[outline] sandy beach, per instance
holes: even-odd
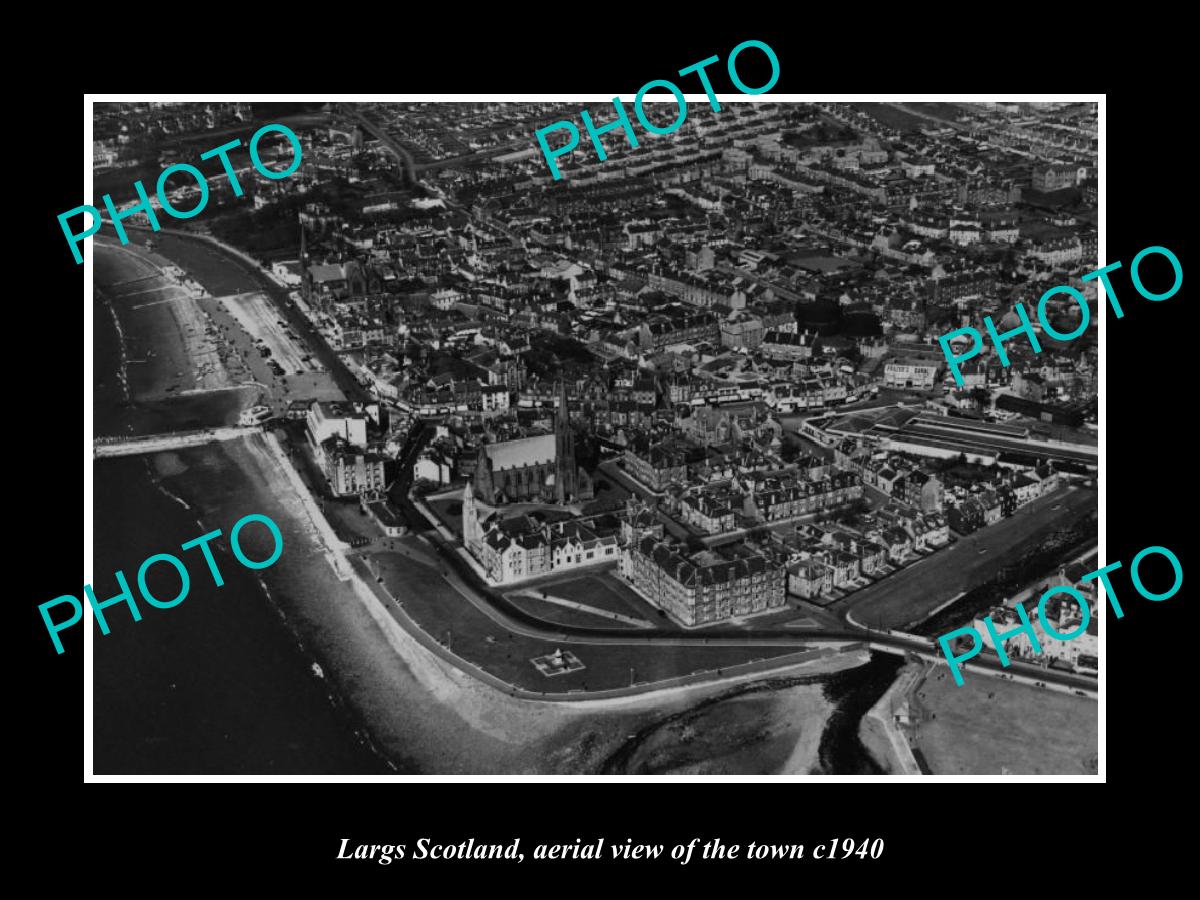
[[[173,491],[205,511],[205,521],[231,521],[250,512],[264,513],[277,522],[283,533],[285,549],[279,563],[263,573],[273,601],[294,627],[337,692],[360,714],[375,745],[401,769],[440,773],[579,772],[598,764],[637,729],[731,689],[729,685],[698,685],[653,695],[571,704],[517,699],[488,686],[431,653],[396,623],[371,585],[357,577],[342,581],[331,558],[342,553],[339,544],[314,519],[263,436],[253,436],[242,442],[182,452],[158,470]],[[827,710],[819,685],[809,685],[760,704],[761,712],[788,725],[776,725],[769,771],[801,772],[810,769]],[[856,654],[844,654],[793,670],[814,675],[861,663]],[[725,761],[730,766],[758,765],[734,759]],[[268,549],[248,546],[251,557]]]
[[[283,531],[285,549],[279,563],[260,575],[273,603],[335,695],[360,718],[375,747],[401,771],[437,773],[594,772],[635,733],[732,690],[744,690],[765,678],[762,673],[747,675],[733,683],[694,685],[629,697],[562,703],[515,698],[476,679],[423,646],[396,621],[388,598],[360,564],[354,564],[272,436],[253,436],[244,441],[156,456],[153,463],[166,488],[196,510],[202,520],[226,527],[249,512],[269,515]],[[755,699],[720,701],[711,712],[732,722],[713,731],[712,769],[804,773],[811,769],[830,706],[814,683],[754,693]],[[230,378],[230,370],[203,365],[218,344],[235,366],[261,367],[243,325],[274,314],[266,304],[232,308],[216,298],[167,300],[153,292],[126,301],[126,315],[155,316],[166,325],[148,331],[145,320],[129,320],[164,343],[156,377],[163,378],[163,363],[189,372],[179,358],[194,358],[192,391],[206,379]],[[813,683],[824,674],[863,662],[865,652],[820,657],[786,671]],[[158,285],[158,261],[142,251],[130,255],[121,281],[137,280],[139,292]],[[742,724],[770,731],[769,751],[740,748]],[[258,385],[277,404],[286,396],[286,378]],[[654,740],[660,751],[671,755],[669,728]],[[270,548],[255,548],[252,537],[246,551],[253,557],[270,553]],[[675,767],[710,764],[679,762]]]
[[[913,754],[906,736],[894,719],[896,714],[907,714],[910,692],[924,677],[926,667],[924,663],[908,662],[901,670],[895,681],[860,721],[859,736],[864,746],[887,773],[899,775],[921,775],[920,767]]]
[[[208,511],[207,520],[224,522],[253,511],[269,515],[283,531],[285,549],[279,563],[264,572],[274,602],[301,633],[319,665],[345,699],[360,712],[376,745],[403,768],[430,773],[525,771],[529,764],[520,760],[532,744],[562,726],[564,712],[551,706],[514,700],[461,673],[421,647],[387,617],[374,615],[362,581],[342,582],[328,562],[329,545],[312,524],[292,486],[266,450],[233,442],[216,450],[209,448],[179,454],[189,471],[165,477],[173,490]],[[196,489],[220,485],[218,491]]]
[[[707,698],[695,697],[680,707],[660,709],[656,717],[606,761],[605,771],[611,774],[672,774],[717,775],[748,774],[808,775],[820,772],[820,742],[835,705],[827,698],[821,678],[797,669],[791,673],[732,686],[726,684]],[[868,655],[866,650],[839,655],[836,665],[839,670],[863,664]]]
[[[97,242],[96,247],[96,285],[120,320],[122,333],[126,336],[127,363],[134,400],[158,400],[179,393],[230,389],[236,386],[224,359],[229,351],[217,328],[192,291],[182,285],[149,255],[127,247]]]

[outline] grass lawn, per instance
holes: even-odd
[[[914,706],[923,714],[917,744],[933,774],[1034,774],[1038,775],[1095,774],[1098,749],[1098,706],[1094,700],[988,677],[968,678],[962,687],[957,687],[946,669],[933,670],[913,693]]]
[[[657,617],[654,608],[640,598],[617,578],[606,573],[588,575],[565,581],[540,584],[534,589],[539,591],[544,590],[555,596],[625,615],[655,621]]]
[[[434,500],[426,497],[424,502],[441,522],[457,537],[461,539],[462,533],[462,498],[450,497]]]
[[[575,639],[545,640],[512,633],[483,613],[442,578],[438,567],[429,567],[399,553],[380,553],[371,555],[384,577],[384,585],[428,634],[445,643],[448,636],[453,651],[506,682],[529,690],[555,692],[628,687],[632,667],[636,682],[651,682],[761,659],[796,654],[800,647],[746,647],[591,644]],[[552,653],[559,648],[573,651],[586,666],[582,670],[549,678],[541,674],[530,661],[534,658]],[[637,632],[629,630],[630,640],[637,640]]]
[[[621,621],[571,608],[523,595],[515,593],[508,596],[509,601],[521,609],[546,622],[577,626],[622,629],[633,629],[634,627]]]

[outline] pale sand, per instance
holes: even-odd
[[[802,721],[799,737],[790,757],[777,773],[783,775],[807,775],[819,766],[819,747],[825,724],[836,706],[825,698],[823,685],[811,685],[802,690],[798,688],[780,694],[778,716],[799,717]],[[830,667],[829,672],[864,665],[870,661],[870,653],[866,648],[853,652],[840,654],[838,660],[840,664],[837,669]]]
[[[196,299],[187,294],[173,298],[172,302],[166,305],[173,315],[180,334],[185,343],[188,356],[192,361],[193,391],[210,391],[233,387],[234,383],[220,355],[222,341],[217,337],[218,333],[207,313],[200,309]]]
[[[893,683],[860,721],[859,730],[860,740],[883,769],[889,774],[914,776],[922,774],[907,738],[894,718],[896,713],[906,711],[910,693],[923,677],[927,667],[924,662],[908,662],[901,670]]]
[[[311,499],[293,482],[294,470],[268,437],[252,436],[242,444],[226,444],[228,454],[244,469],[249,485],[235,487],[252,498],[285,531],[285,554],[271,576],[283,583],[275,593],[288,616],[298,615],[341,691],[362,714],[377,745],[405,767],[427,772],[503,772],[546,771],[565,750],[557,733],[575,734],[582,725],[587,732],[623,732],[627,717],[684,706],[729,688],[729,682],[678,688],[647,695],[574,703],[555,703],[514,698],[478,681],[427,650],[398,625],[373,585],[355,575],[343,582],[333,570],[350,564],[321,514],[310,512]],[[817,674],[863,663],[857,654],[840,654],[789,669],[787,674]],[[751,681],[765,677],[760,672],[737,681]],[[320,564],[306,564],[304,558],[322,557]],[[811,757],[814,751],[806,748],[796,759]],[[820,727],[811,739],[819,741]]]
[[[295,489],[259,437],[223,448],[245,475],[245,483],[230,485],[254,511],[269,515],[283,531],[285,549],[278,563],[264,572],[285,615],[296,624],[340,692],[363,717],[376,745],[403,769],[432,773],[511,771],[522,744],[544,734],[555,724],[553,718],[489,689],[440,662],[398,628],[361,580],[340,581],[331,565],[341,552],[313,522]]]
[[[164,311],[170,315],[170,325],[165,331],[175,337],[177,349],[163,343],[162,325],[157,328],[153,343],[142,337],[161,357],[156,360],[138,360],[141,365],[151,364],[151,371],[157,373],[151,387],[138,391],[139,399],[160,399],[177,395],[181,391],[166,391],[171,384],[186,385],[185,393],[227,389],[235,385],[220,355],[223,341],[207,313],[202,309],[193,295],[143,254],[126,247],[97,243],[95,252],[121,254],[124,266],[136,269],[137,277],[154,275],[152,279],[128,285],[117,284],[103,289],[118,319],[129,321],[136,317],[153,317],[150,321],[160,321]],[[133,333],[149,335],[148,329],[137,327]],[[186,373],[178,378],[173,375],[177,369]],[[126,330],[121,329],[122,341]]]
[[[825,723],[835,706],[825,699],[823,688],[817,684],[802,690],[796,689],[781,697],[779,702],[780,710],[777,715],[800,719],[799,736],[790,756],[777,773],[783,775],[809,775],[819,762],[818,750]]]
[[[318,370],[313,361],[303,362],[303,357],[312,353],[301,338],[292,338],[287,333],[287,326],[280,326],[282,314],[264,293],[252,292],[216,298],[237,321],[242,328],[253,340],[262,340],[271,352],[271,359],[276,360],[289,376]]]

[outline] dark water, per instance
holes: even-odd
[[[119,376],[120,364],[120,339],[108,305],[99,299],[94,301],[93,318],[95,325],[94,352],[95,360],[93,401],[95,435],[152,434],[234,424],[243,405],[243,391],[236,390],[179,396],[160,400],[142,401],[126,400]]]
[[[825,682],[826,697],[836,704],[836,710],[828,721],[819,746],[818,755],[824,774],[855,775],[882,775],[884,771],[867,751],[859,738],[859,726],[862,718],[887,690],[891,686],[904,662],[902,657],[885,653],[872,652],[870,661],[867,665],[832,674]]]
[[[776,678],[736,687],[681,711],[662,717],[643,727],[609,756],[597,769],[602,774],[645,774],[635,769],[634,762],[641,747],[664,728],[677,721],[697,719],[708,708],[747,694],[779,690],[806,684],[824,684],[826,698],[836,706],[826,724],[818,750],[821,771],[814,774],[861,775],[880,775],[885,773],[859,740],[858,729],[862,717],[890,687],[903,663],[903,658],[889,654],[873,653],[866,665],[827,675]]]
[[[94,761],[97,774],[189,774],[387,773],[395,771],[371,749],[355,718],[312,667],[313,660],[254,574],[234,560],[226,545],[216,546],[215,558],[226,584],[216,588],[197,550],[179,551],[179,545],[217,527],[228,531],[228,522],[197,522],[197,514],[160,490],[148,458],[128,457],[96,461],[94,471],[94,590],[101,601],[119,593],[114,571],[123,570],[137,596],[136,572],[147,555],[172,551],[186,560],[192,579],[191,593],[179,606],[164,610],[139,602],[142,620],[135,623],[124,604],[106,609],[111,631],[106,637],[94,625]],[[177,426],[181,418],[201,417],[203,424],[218,424],[225,412],[218,406],[172,409],[132,407],[124,401],[117,373],[120,359],[118,336],[106,309],[98,303],[95,310],[95,429],[97,434],[160,430]],[[167,600],[176,595],[180,582],[169,564],[152,567],[148,582],[152,593]],[[188,481],[202,486],[202,474]]]
[[[339,700],[328,681],[313,672],[314,657],[255,576],[233,560],[226,545],[213,542],[225,586],[216,589],[194,551],[182,552],[193,578],[190,596],[176,608],[161,610],[139,602],[143,620],[133,623],[125,606],[110,608],[111,633],[105,636],[95,629],[94,756],[97,774],[186,774],[389,773],[398,771],[373,751],[356,716]],[[101,601],[119,592],[113,573],[120,568],[132,581],[142,560],[153,553],[178,552],[179,545],[227,522],[197,522],[197,514],[160,489],[152,464],[146,457],[98,460],[94,472],[94,588]],[[200,399],[175,398],[156,404],[134,404],[125,400],[119,379],[120,343],[108,308],[95,303],[95,431],[98,435],[157,432],[225,422],[231,395],[202,395]],[[898,658],[876,654],[869,665],[822,678],[838,709],[828,724],[819,748],[823,770],[840,774],[879,772],[856,737],[860,718],[887,688],[901,663]],[[170,565],[152,568],[149,587],[158,597],[174,597],[179,585]],[[619,773],[629,760],[618,753],[602,770]],[[188,489],[203,490],[204,473],[187,473]],[[189,450],[189,460],[221,451]]]

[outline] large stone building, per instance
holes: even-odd
[[[648,600],[685,626],[699,626],[781,608],[786,602],[785,568],[763,554],[741,545],[727,546],[720,551],[706,550],[687,556],[682,555],[679,548],[647,534],[635,537],[625,549],[627,556],[623,568],[636,589]]]
[[[917,389],[929,389],[934,386],[940,365],[937,361],[923,359],[916,357],[899,357],[886,363],[884,369],[884,386]]]
[[[620,560],[620,549],[616,534],[596,532],[592,525],[576,520],[544,524],[540,524],[529,516],[517,516],[504,520],[497,514],[488,515],[481,522],[473,491],[469,485],[464,490],[462,509],[463,542],[469,551],[478,561],[492,584],[507,584],[571,569],[617,564]]]
[[[342,402],[320,401],[311,404],[307,414],[307,427],[309,438],[314,447],[319,447],[332,436],[337,436],[345,440],[350,446],[362,448],[367,444],[367,415],[357,410],[350,404]]]
[[[566,387],[564,382],[559,388],[553,433],[482,445],[479,449],[474,479],[474,491],[480,499],[490,504],[518,502],[552,502],[563,503],[592,498],[593,492],[590,477],[576,465],[573,433],[570,423]]]
[[[386,489],[385,458],[380,455],[359,450],[349,445],[344,439],[334,435],[322,442],[316,455],[317,462],[321,465],[333,494],[340,497],[382,493]]]
[[[1078,180],[1078,166],[1051,164],[1037,167],[1032,172],[1032,185],[1035,190],[1048,193],[1075,186]]]

